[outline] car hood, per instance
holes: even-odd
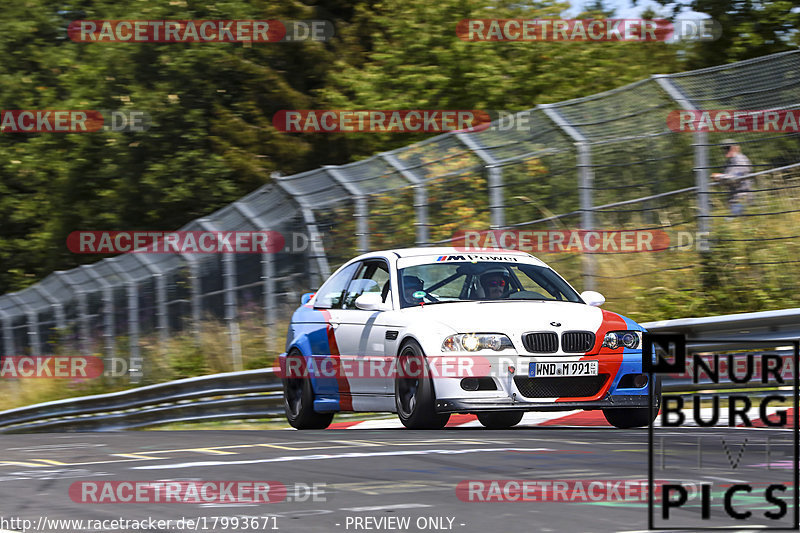
[[[404,309],[402,312],[411,318],[436,321],[460,333],[482,332],[519,333],[527,331],[566,330],[587,330],[595,332],[599,329],[603,321],[603,311],[599,308],[579,303],[544,301],[507,301],[456,302],[428,305]]]

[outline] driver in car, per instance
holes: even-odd
[[[414,293],[423,289],[423,281],[419,278],[415,276],[403,276],[402,280],[403,290],[403,294],[407,303],[414,304],[419,304],[422,300],[422,298],[418,298],[414,296]]]
[[[505,269],[494,269],[483,273],[480,277],[480,282],[485,294],[485,298],[490,300],[506,298],[508,294],[509,284],[510,279],[508,273]]]

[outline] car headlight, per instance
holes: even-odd
[[[459,334],[451,335],[445,338],[442,345],[442,351],[447,352],[459,352],[463,351],[472,352],[486,349],[490,349],[496,351],[501,351],[508,348],[513,348],[512,342],[506,335],[490,333],[488,334]]]
[[[611,331],[606,334],[603,341],[602,346],[612,349],[616,349],[622,346],[631,349],[637,348],[641,345],[642,339],[640,331],[632,330],[628,330],[624,331]]]

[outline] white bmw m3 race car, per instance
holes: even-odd
[[[650,420],[650,387],[654,387],[654,413],[658,413],[661,383],[650,383],[642,367],[642,327],[624,316],[600,309],[605,297],[591,290],[580,294],[545,263],[524,252],[505,250],[465,252],[452,248],[414,248],[373,252],[356,257],[337,270],[316,293],[303,295],[302,304],[293,315],[288,332],[286,350],[279,359],[284,391],[284,406],[289,423],[298,430],[327,428],[335,413],[344,411],[395,412],[406,427],[416,429],[443,428],[452,413],[475,413],[482,424],[490,428],[507,428],[519,423],[525,411],[601,409],[610,424],[622,428],[645,426]]]

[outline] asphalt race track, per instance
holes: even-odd
[[[197,531],[344,532],[348,531],[565,532],[643,531],[647,529],[647,498],[636,497],[629,501],[530,501],[462,501],[455,487],[465,480],[647,480],[648,448],[647,429],[623,430],[608,428],[523,427],[514,430],[492,431],[476,428],[449,428],[441,431],[373,430],[335,430],[302,432],[289,430],[137,432],[8,435],[2,437],[4,451],[0,467],[0,529],[21,531],[21,525],[7,522],[10,518],[29,519],[29,529],[60,531],[79,531],[78,526],[55,529],[51,519],[101,520],[194,519]],[[793,517],[792,486],[793,440],[788,430],[686,427],[678,429],[656,428],[655,443],[666,442],[666,452],[655,456],[655,479],[714,484],[710,521],[700,523],[700,505],[695,501],[677,513],[691,525],[737,525],[724,515],[721,489],[744,481],[757,487],[751,495],[737,496],[735,505],[752,510],[764,526],[790,526]],[[70,497],[70,485],[87,481],[101,484],[112,481],[146,482],[273,481],[287,486],[286,500],[273,503],[85,503]],[[777,481],[786,480],[788,511],[783,520],[769,521],[761,515],[776,506],[765,501],[758,491]],[[137,530],[187,531],[185,523]],[[305,489],[318,483],[316,495]],[[238,525],[221,517],[238,517]],[[259,517],[245,525],[243,517]],[[137,531],[119,526],[114,531]]]

